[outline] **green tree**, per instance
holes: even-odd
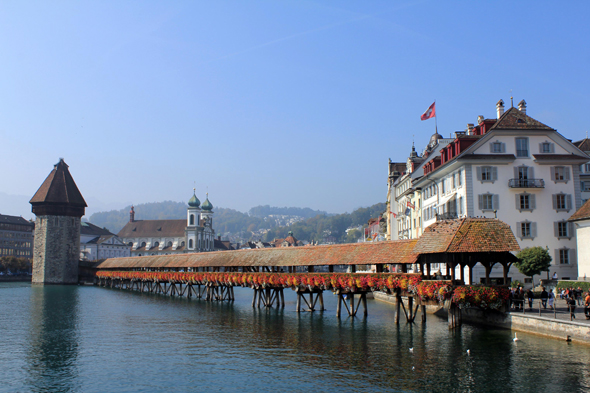
[[[358,240],[361,235],[361,231],[360,231],[357,229],[351,229],[346,235],[346,239],[347,243],[354,243]]]
[[[515,265],[521,273],[532,278],[535,275],[539,274],[543,271],[549,271],[552,259],[547,249],[539,246],[522,249],[517,255],[518,260]],[[533,284],[534,286],[534,279]]]

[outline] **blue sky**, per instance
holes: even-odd
[[[0,47],[2,70],[0,74],[0,162],[3,168],[0,201],[22,199],[21,205],[5,204],[0,213],[32,216],[27,203],[59,158],[63,156],[92,211],[163,200],[185,201],[191,197],[194,181],[201,201],[208,188],[213,205],[245,210],[260,204],[307,207],[339,213],[386,200],[387,160],[406,161],[413,139],[421,150],[434,130],[434,120],[420,122],[419,117],[436,98],[439,130],[445,136],[476,122],[477,116],[495,117],[495,104],[501,97],[509,105],[511,89],[516,103],[525,98],[529,115],[577,141],[587,135],[590,45],[589,2],[574,2],[304,1],[200,1],[0,2]]]

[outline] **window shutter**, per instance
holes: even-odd
[[[536,195],[534,194],[530,194],[529,197],[529,205],[531,210],[536,209]]]
[[[581,181],[581,191],[583,192],[585,189],[585,182],[583,181]]]
[[[552,181],[556,181],[556,174],[555,167],[551,166],[553,167],[550,167],[550,176]]]
[[[482,181],[482,167],[478,166],[477,169],[477,179],[478,181]]]
[[[528,178],[530,179],[534,179],[534,168],[532,167],[528,167]]]
[[[483,206],[483,195],[481,194],[479,195],[478,196],[479,206],[479,210],[482,210]]]
[[[544,153],[543,148],[543,143],[539,143],[539,151],[540,153]]]
[[[505,143],[501,143],[501,152],[504,153],[506,152],[506,145]]]
[[[537,223],[535,222],[531,222],[530,225],[531,232],[531,236],[532,238],[536,238],[537,236]]]
[[[516,225],[516,236],[521,238],[523,237],[522,228],[522,222],[517,222]]]
[[[566,208],[568,211],[572,209],[572,198],[571,194],[567,194],[569,195],[566,195]]]
[[[568,252],[569,256],[569,260],[570,264],[576,264],[577,262],[577,254],[576,249],[569,249]]]
[[[492,181],[496,181],[497,179],[497,167],[491,167],[491,177]]]
[[[554,235],[555,237],[559,237],[559,222],[554,222]]]
[[[490,151],[490,153],[495,153],[494,151],[494,147],[495,143],[494,142],[490,142],[492,143],[489,143]]]
[[[492,209],[495,210],[499,210],[499,196],[498,194],[494,194],[492,197]]]
[[[568,166],[564,167],[564,177],[565,181],[569,181],[570,179],[570,168],[571,167]]]
[[[555,249],[554,252],[554,259],[555,265],[559,265],[561,261],[560,262],[559,253],[559,249]]]
[[[517,179],[519,178],[518,173],[518,167],[514,167],[514,178]]]
[[[552,195],[553,209],[557,210],[557,195],[555,194]]]
[[[515,197],[515,208],[518,210],[520,210],[520,194],[516,194]]]
[[[550,153],[554,153],[555,150],[554,145],[555,147],[554,143],[550,143]]]
[[[572,222],[568,222],[568,237],[571,238],[575,236],[575,230],[574,223]]]

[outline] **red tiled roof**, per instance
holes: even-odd
[[[590,200],[588,200],[567,220],[570,221],[577,221],[581,220],[590,219]]]
[[[119,237],[126,238],[151,237],[185,237],[186,221],[187,220],[181,219],[179,220],[144,220],[129,222],[124,226],[118,234]]]
[[[377,264],[410,264],[416,262],[418,256],[412,252],[417,240],[401,240],[371,243],[359,243],[305,247],[284,247],[246,250],[208,252],[200,253],[161,255],[134,257],[114,258],[108,259],[98,265],[98,269],[123,269],[143,267],[181,268],[192,267],[230,267],[253,266],[277,266],[281,267],[294,266],[350,265]]]
[[[507,252],[520,250],[518,243],[508,224],[496,219],[476,218],[466,218],[462,219],[439,221],[426,228],[423,234],[419,239],[414,250],[417,254],[442,253],[490,252]]]
[[[549,130],[554,131],[554,129],[530,117],[516,108],[512,107],[506,111],[490,129],[490,130],[499,130],[503,129],[514,130],[514,129],[521,130]]]

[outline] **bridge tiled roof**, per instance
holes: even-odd
[[[423,234],[418,240],[414,252],[418,254],[443,253],[495,252],[507,252],[520,250],[518,243],[508,224],[496,219],[482,218],[465,218],[456,220],[446,220],[437,222],[426,228]]]
[[[286,247],[244,250],[151,256],[112,258],[106,260],[98,265],[97,269],[127,269],[143,267],[158,268],[219,267],[278,266],[276,267],[303,266],[385,264],[410,264],[416,262],[417,256],[413,251],[416,240],[401,240],[370,243],[359,243],[302,247]]]

